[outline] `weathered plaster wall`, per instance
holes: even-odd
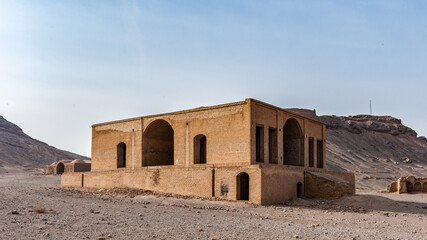
[[[227,167],[197,166],[189,168],[174,166],[158,166],[154,167],[146,167],[133,170],[129,169],[122,169],[111,171],[104,171],[88,172],[80,174],[74,173],[63,173],[61,180],[62,187],[81,187],[83,175],[83,186],[90,188],[121,188],[125,187],[143,189],[147,189],[160,192],[194,196],[215,197],[232,200],[236,200],[237,189],[236,180],[238,174],[244,172],[248,173],[250,178],[249,183],[249,202],[261,203],[261,169],[257,166]]]
[[[250,114],[248,106],[245,104],[234,105],[217,108],[174,114],[168,114],[152,117],[144,117],[144,130],[153,121],[157,119],[162,119],[168,121],[174,130],[174,165],[181,166],[187,166],[194,165],[194,137],[200,134],[206,135],[206,159],[208,164],[216,164],[245,163],[249,161],[250,148],[249,143],[249,124]]]
[[[92,129],[92,171],[110,170],[117,169],[117,145],[121,142],[126,143],[126,168],[129,169],[142,167],[144,133],[150,124],[159,119],[164,120],[169,123],[173,130],[174,153],[173,151],[174,165],[179,166],[189,166],[194,164],[194,137],[200,134],[206,135],[207,159],[207,164],[236,164],[249,162],[250,146],[250,132],[249,128],[250,116],[249,108],[245,102],[237,104],[226,105],[216,108],[198,109],[174,113],[151,116],[109,123],[94,125]]]
[[[249,176],[249,201],[255,203],[261,204],[261,169],[257,166],[251,166],[247,166],[235,167],[219,167],[215,168],[215,197],[217,197],[232,200],[236,200],[237,194],[237,176],[241,173],[246,172]]]
[[[262,166],[262,186],[261,203],[266,204],[285,203],[293,198],[297,197],[297,183],[301,182],[302,186],[304,186],[304,174],[300,167],[290,166]],[[304,197],[304,187],[303,187],[301,193]]]
[[[74,173],[72,172],[68,172],[61,175],[61,186],[64,187],[83,187],[83,174],[85,173],[79,172]]]
[[[141,166],[142,140],[142,122],[140,118],[127,121],[122,121],[106,124],[92,126],[92,171],[110,170],[117,169],[117,145],[122,142],[126,144],[126,168],[132,168],[136,166]]]

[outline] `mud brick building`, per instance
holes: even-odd
[[[90,171],[91,167],[91,162],[87,160],[83,160],[79,159],[71,160],[64,159],[53,163],[49,165],[45,166],[44,173],[47,175],[53,174],[54,175],[60,175],[64,173],[65,172],[85,172]]]
[[[283,203],[295,197],[321,197],[340,196],[345,193],[355,193],[354,174],[331,172],[326,170],[326,128],[323,122],[253,99],[247,99],[240,102],[155,115],[97,124],[92,126],[92,164],[90,172],[78,173],[63,173],[61,186],[70,187],[104,188],[123,187],[138,188],[169,193],[207,197],[215,197],[233,200],[245,200],[259,204]]]

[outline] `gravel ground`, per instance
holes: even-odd
[[[241,202],[217,201],[208,199],[175,197],[140,191],[129,191],[121,189],[109,190],[99,190],[63,189],[59,188],[60,180],[58,176],[33,175],[27,172],[0,173],[0,239],[180,239],[353,239],[427,239],[427,194],[409,194],[359,193],[354,196],[348,196],[336,201],[305,200],[299,199],[286,205],[268,206],[258,206]],[[35,208],[41,209],[46,208],[44,213],[34,213]]]

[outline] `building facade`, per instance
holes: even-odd
[[[326,128],[324,123],[254,99],[246,99],[245,101],[209,107],[205,107],[170,113],[135,118],[92,125],[92,164],[90,172],[62,174],[62,185],[68,187],[88,187],[101,188],[122,187],[139,188],[169,193],[236,200],[245,200],[260,204],[284,203],[295,197],[304,197],[309,186],[305,186],[307,176],[306,172],[320,172],[340,179],[348,183],[347,193],[354,193],[354,174],[330,172],[326,170]]]

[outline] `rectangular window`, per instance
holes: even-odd
[[[260,126],[256,126],[256,162],[264,162],[264,127]]]
[[[323,144],[322,140],[317,140],[317,167],[319,168],[323,168]]]
[[[277,158],[277,130],[273,128],[269,128],[269,163],[277,164],[278,163]]]
[[[309,167],[314,167],[314,140],[313,138],[309,138]]]

